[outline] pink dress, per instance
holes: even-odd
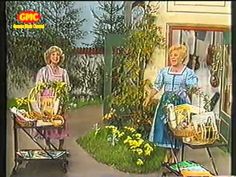
[[[36,79],[36,84],[41,82],[58,81],[62,81],[69,85],[69,78],[66,70],[62,68],[59,68],[59,72],[58,74],[54,74],[50,65],[45,65],[47,66],[42,67],[37,74]],[[44,130],[43,129],[43,133],[47,139],[63,139],[69,135],[68,132],[66,118],[64,114],[63,116],[65,120],[65,126],[62,128],[48,128]],[[45,90],[42,94],[42,96],[51,96],[53,93],[49,90]]]

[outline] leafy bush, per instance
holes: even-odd
[[[154,105],[148,108],[143,107],[143,103],[145,99],[146,95],[145,91],[145,87],[150,86],[150,82],[148,80],[144,80],[144,73],[145,69],[151,58],[151,56],[156,48],[160,49],[165,47],[165,39],[162,33],[161,28],[154,24],[154,17],[148,12],[148,8],[141,23],[136,26],[132,31],[131,29],[129,36],[122,47],[123,47],[123,51],[120,55],[116,57],[115,65],[113,69],[113,85],[111,97],[107,98],[110,102],[110,106],[111,110],[115,110],[117,116],[111,116],[109,120],[105,119],[107,124],[114,124],[120,128],[126,125],[130,125],[134,127],[147,138],[150,129],[155,107],[155,103]]]

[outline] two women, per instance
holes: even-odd
[[[187,56],[187,50],[186,46],[182,45],[175,45],[170,48],[168,53],[171,66],[166,67],[160,70],[159,74],[157,76],[152,90],[147,98],[144,103],[144,106],[148,106],[155,94],[157,94],[161,89],[165,89],[164,90],[159,106],[156,108],[152,130],[150,134],[150,140],[159,146],[167,148],[168,150],[173,146],[177,151],[182,143],[170,135],[168,131],[167,120],[164,110],[165,105],[171,103],[177,105],[191,102],[186,92],[188,88],[197,86],[198,82],[198,79],[194,71],[185,66],[183,63]],[[64,59],[64,55],[61,49],[56,46],[52,46],[45,52],[44,57],[46,64],[47,65],[40,69],[37,75],[36,83],[41,82],[56,81],[60,80],[69,84],[69,78],[66,70],[60,67],[60,65]],[[47,139],[47,143],[49,143],[51,139],[59,139],[59,149],[63,149],[62,148],[64,141],[64,137],[68,136],[66,129],[57,130],[53,129],[45,132]],[[166,161],[174,160],[171,158],[166,156]],[[171,97],[175,96],[174,101]],[[169,156],[170,152],[166,154]]]

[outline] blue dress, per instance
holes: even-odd
[[[183,70],[178,73],[171,72],[171,67],[166,67],[160,70],[154,83],[154,88],[159,91],[164,87],[164,92],[161,98],[159,106],[157,106],[154,116],[152,128],[150,133],[149,140],[156,144],[158,146],[168,148],[172,148],[179,149],[181,145],[181,141],[175,138],[170,134],[167,124],[167,118],[165,114],[164,109],[165,105],[172,103],[172,104],[177,105],[186,103],[190,103],[190,100],[186,92],[187,89],[194,86],[197,86],[198,80],[196,75],[193,70],[185,66],[184,66]]]

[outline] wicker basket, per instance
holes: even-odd
[[[219,139],[219,133],[216,122],[215,118],[213,115],[214,114],[210,112],[205,114],[206,115],[212,115],[208,117],[206,117],[206,122],[193,122],[196,134],[194,136],[187,138],[183,138],[183,142],[188,144],[195,145],[201,145],[212,144],[217,140]]]
[[[65,122],[63,116],[61,116],[62,108],[63,107],[60,103],[60,101],[56,94],[54,89],[52,88],[46,90],[50,90],[48,94],[44,95],[39,95],[45,90],[41,90],[39,93],[34,91],[35,89],[36,88],[32,88],[28,95],[29,100],[31,100],[28,105],[28,109],[30,113],[38,113],[41,115],[35,115],[35,119],[36,118],[43,120],[45,122],[52,122],[53,125],[57,126],[62,125],[58,123],[57,124],[57,119],[54,119],[59,116],[62,124]],[[55,118],[52,120],[53,116]]]
[[[179,128],[181,129],[175,128],[175,129],[170,127],[169,125],[171,132],[172,130],[172,132],[174,136],[182,138],[183,137],[191,137],[195,135],[196,133],[194,127],[191,125],[188,126],[184,128]]]
[[[61,111],[62,106],[60,103],[60,101],[57,96],[54,89],[53,88],[47,89],[49,91],[48,95],[42,96],[44,95],[40,95],[44,90],[39,91],[41,92],[35,92],[35,88],[37,87],[33,87],[29,93],[28,95],[28,99],[31,100],[28,105],[28,108],[29,112],[34,111],[38,112],[42,112],[43,113],[44,111],[49,113],[52,114],[56,114],[62,111],[62,109]]]
[[[190,117],[191,113],[187,111],[185,110],[187,109],[182,109],[186,106],[175,106],[171,104],[170,103],[167,107],[167,119],[169,128],[172,132],[174,136],[179,137],[190,137],[195,135],[196,134],[195,129],[193,125],[190,121]]]
[[[35,126],[36,122],[37,121],[26,121],[21,118],[22,117],[16,116],[16,121],[20,126],[25,127],[31,127]]]

